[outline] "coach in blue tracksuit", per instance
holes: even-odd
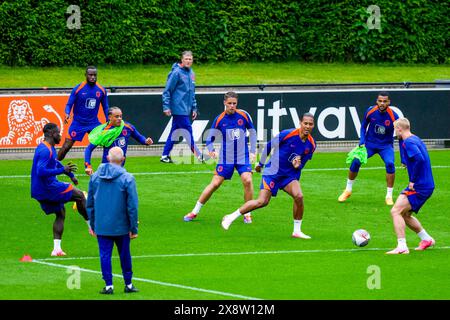
[[[132,284],[132,266],[130,248],[130,239],[136,238],[138,234],[138,199],[134,177],[125,170],[121,165],[124,160],[123,150],[119,147],[114,147],[109,150],[108,157],[109,163],[102,163],[96,172],[90,177],[87,205],[87,211],[90,218],[91,227],[97,236],[99,246],[102,274],[106,285],[100,293],[103,294],[113,294],[114,290],[113,286],[113,282],[111,257],[114,244],[116,244],[120,257],[121,266],[125,284],[124,293],[139,292]]]
[[[195,75],[191,67],[193,63],[193,56],[191,51],[184,51],[181,57],[181,63],[177,63],[173,64],[171,72],[169,73],[165,88],[162,97],[164,114],[168,116],[172,116],[172,126],[161,157],[160,161],[164,163],[171,163],[173,162],[170,156],[174,143],[182,135],[190,145],[191,150],[198,159],[202,162],[203,158],[193,139],[192,128],[191,122],[189,118],[192,114],[192,120],[196,119],[198,111],[195,95]],[[178,131],[173,134],[176,129],[180,129],[184,131]]]

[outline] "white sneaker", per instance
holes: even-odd
[[[62,252],[62,249],[54,249],[51,254],[51,256],[66,256],[66,254],[63,250]]]
[[[385,200],[386,204],[390,206],[394,205],[394,202],[392,197],[386,197]]]
[[[398,254],[409,254],[409,249],[407,248],[400,248],[398,247],[390,251],[386,252],[386,254],[391,254],[389,255]]]
[[[307,235],[302,232],[298,233],[293,233],[292,236],[294,238],[309,239],[311,239],[311,237]]]
[[[230,215],[225,215],[222,220],[221,224],[224,229],[227,230],[228,230],[230,226],[233,221],[231,220]]]

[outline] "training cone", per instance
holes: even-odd
[[[22,262],[32,262],[32,257],[29,255],[25,255],[19,260]]]

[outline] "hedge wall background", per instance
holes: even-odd
[[[449,46],[450,2],[434,0],[371,0],[367,1],[321,0],[298,1],[278,0],[164,0],[117,0],[75,1],[7,0],[0,3],[0,64],[10,65],[57,66],[67,65],[148,63],[161,64],[176,61],[183,50],[193,50],[196,62],[233,61],[276,61],[293,60],[327,62],[341,61],[366,62],[450,63]],[[381,30],[369,30],[366,22],[370,15],[366,9],[371,4],[379,5],[381,12]],[[69,5],[79,5],[81,12],[81,29],[69,29],[66,24],[70,14],[66,12]]]

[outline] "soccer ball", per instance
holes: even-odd
[[[362,229],[355,230],[352,236],[352,243],[359,247],[363,247],[367,245],[369,243],[370,239],[370,235],[366,230]]]

